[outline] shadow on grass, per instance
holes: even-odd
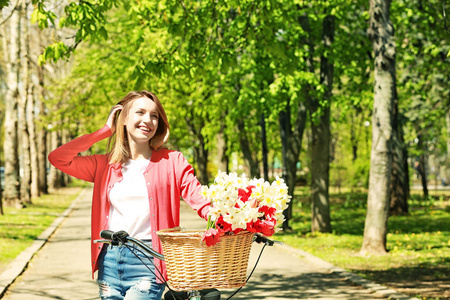
[[[379,283],[383,285],[391,287],[400,292],[408,294],[413,296],[419,294],[423,297],[438,299],[449,299],[450,295],[450,277],[447,275],[450,274],[450,259],[446,258],[446,262],[443,262],[441,266],[431,265],[427,263],[419,264],[414,266],[408,267],[391,268],[388,270],[351,270],[357,273],[364,274],[368,279]]]
[[[393,229],[390,231],[396,230],[402,233],[412,233],[435,232],[442,231],[448,228],[449,221],[449,217],[448,213],[441,212],[438,216],[436,213],[429,213],[422,211],[420,212],[405,216],[393,216],[389,218],[389,223],[388,227]]]

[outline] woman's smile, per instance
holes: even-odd
[[[142,125],[138,127],[142,132],[146,134],[151,133],[152,129],[148,128],[150,127],[144,126],[142,126]]]

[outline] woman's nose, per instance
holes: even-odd
[[[150,122],[151,121],[151,117],[150,114],[144,114],[143,121],[146,122]]]

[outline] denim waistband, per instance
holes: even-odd
[[[130,242],[126,242],[128,243],[117,245],[113,245],[109,244],[107,248],[109,249],[118,248],[127,248],[136,249],[140,249],[140,246],[138,246]],[[142,242],[150,247],[151,247],[152,240],[150,239],[145,239],[143,240],[139,240]]]

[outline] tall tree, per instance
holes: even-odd
[[[20,141],[20,164],[22,172],[20,188],[21,202],[26,204],[31,202],[31,168],[30,145],[30,137],[27,117],[28,117],[27,109],[28,107],[27,102],[29,98],[30,77],[29,72],[30,68],[29,55],[29,39],[28,28],[29,24],[28,19],[28,0],[19,0],[20,20],[20,83],[21,81],[19,92],[19,127],[18,125]]]
[[[419,163],[418,169],[422,175],[422,188],[424,197],[428,197],[427,179],[439,172],[438,168],[444,173],[445,164],[437,167],[433,174],[427,174],[430,170],[427,166],[428,156],[435,156],[438,160],[445,161],[448,157],[445,149],[446,139],[442,131],[445,123],[445,114],[449,107],[450,83],[449,79],[450,73],[448,66],[450,59],[447,55],[449,45],[448,32],[445,25],[445,17],[442,10],[443,1],[433,0],[428,1],[414,0],[409,1],[401,0],[392,3],[395,26],[399,29],[395,36],[401,49],[398,60],[400,100],[398,104],[399,116],[404,115],[408,122],[401,122],[405,136],[405,142],[408,146],[408,155]]]
[[[228,173],[230,172],[229,165],[230,167],[230,160],[228,152],[228,146],[227,144],[228,140],[228,136],[226,133],[226,124],[223,118],[226,114],[226,111],[224,111],[222,116],[222,120],[220,124],[220,129],[217,135],[217,144],[218,166],[218,170]]]
[[[266,123],[265,114],[261,112],[260,122],[261,132],[261,136],[262,150],[261,148],[262,153],[263,171],[263,178],[267,181],[269,180],[268,169],[268,153],[267,142]]]
[[[331,47],[334,39],[335,23],[335,16],[331,15],[325,15],[323,22],[323,31],[322,33],[324,49],[320,59],[320,81],[325,90],[322,100],[316,99],[310,103],[312,141],[311,150],[311,200],[312,210],[311,231],[327,232],[331,232],[331,223],[329,203],[329,175],[330,153],[330,142],[331,138],[330,129],[330,104],[332,96],[333,78],[333,74],[334,66],[331,58],[332,54]],[[318,118],[313,116],[318,113]]]
[[[293,198],[297,175],[297,166],[303,138],[303,134],[306,126],[307,110],[305,103],[307,101],[300,101],[297,105],[297,113],[295,122],[292,121],[291,112],[291,101],[287,99],[285,108],[279,114],[279,123],[281,139],[283,168],[282,171],[284,179],[289,188],[288,194]],[[287,221],[283,223],[283,230],[291,229],[289,221],[292,217],[292,204],[285,210],[284,214]]]
[[[4,201],[5,205],[11,206],[22,207],[20,200],[20,182],[18,154],[18,121],[17,116],[18,112],[19,82],[19,60],[20,46],[19,42],[20,34],[20,14],[19,5],[11,8],[12,9],[7,28],[5,25],[6,32],[3,36],[3,43],[6,47],[5,56],[7,80],[7,88],[5,96],[6,107],[5,108],[5,139],[3,147],[4,151],[5,171],[5,180]]]
[[[39,195],[44,194],[48,194],[47,169],[47,130],[43,121],[45,117],[46,113],[45,99],[44,78],[44,72],[42,66],[37,66],[37,75],[38,83],[36,86],[34,97],[36,97],[36,100],[39,113],[39,116],[37,120],[37,132],[36,136],[39,143],[37,143],[37,152],[38,174],[38,185]]]
[[[31,170],[31,182],[30,189],[31,197],[35,198],[40,196],[39,187],[39,176],[38,178],[39,170],[38,162],[37,145],[36,127],[35,124],[36,120],[35,113],[35,91],[34,84],[30,84],[28,93],[27,108],[26,107],[27,115],[27,124],[29,136],[30,152],[30,158],[31,162],[30,166]]]
[[[209,182],[209,178],[207,166],[208,162],[209,151],[207,147],[207,142],[202,130],[205,126],[205,123],[209,120],[198,115],[198,110],[195,106],[199,107],[203,106],[199,98],[195,101],[191,101],[187,106],[186,113],[184,117],[190,132],[194,138],[194,142],[192,146],[193,151],[195,160],[197,164],[197,172],[196,174],[200,182],[206,186]],[[206,100],[203,97],[202,100]],[[206,94],[206,99],[208,96]]]
[[[392,168],[392,141],[393,127],[394,105],[397,98],[396,81],[395,56],[394,28],[390,20],[390,8],[391,0],[370,0],[370,16],[368,34],[373,43],[374,59],[374,99],[372,119],[372,146],[367,209],[361,253],[367,253],[382,254],[386,253],[386,242],[390,196],[390,184]]]

